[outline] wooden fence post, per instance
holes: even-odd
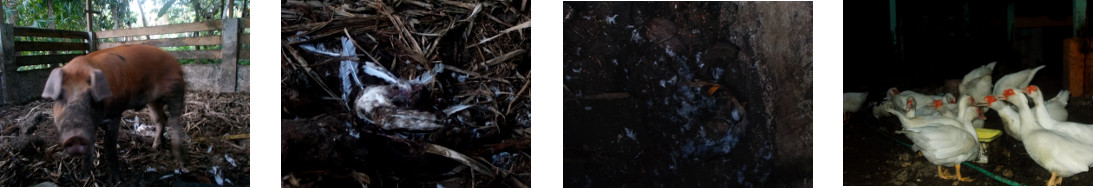
[[[219,83],[221,92],[233,92],[238,91],[237,86],[237,76],[239,43],[240,23],[240,18],[228,18],[223,20],[223,29],[221,33],[222,37],[222,52],[221,56],[222,60],[219,67],[220,71],[220,79]]]
[[[17,102],[15,98],[18,94],[14,92],[26,92],[16,90],[14,85],[19,83],[15,82],[16,72],[18,66],[15,61],[13,24],[0,24],[0,104],[13,104]]]
[[[93,24],[92,19],[95,11],[91,9],[92,5],[91,0],[86,0],[85,3],[86,28],[88,35],[88,45],[89,45],[87,53],[93,52],[97,50],[97,44],[96,37],[94,33]]]

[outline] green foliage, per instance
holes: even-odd
[[[15,25],[17,26],[43,28],[49,28],[81,31],[86,29],[86,21],[84,11],[84,1],[58,0],[22,0],[14,7],[5,6],[5,16],[17,18]],[[95,15],[92,20],[95,30],[113,29],[115,19],[120,19],[123,25],[135,23],[137,17],[131,16],[128,3],[115,0],[93,0],[93,5],[92,9],[100,12],[100,14]],[[122,18],[115,18],[113,15],[113,7],[117,7],[117,11],[122,12]]]
[[[27,27],[82,31],[87,30],[84,6],[85,1],[61,0],[10,0],[2,2],[4,6],[0,13],[7,18],[15,18],[15,27]],[[224,0],[144,0],[143,9],[149,26],[159,25],[190,23],[222,18],[224,4]],[[114,30],[116,19],[121,23],[120,28],[141,27],[139,7],[129,7],[138,5],[139,0],[93,0],[91,9],[98,12],[92,16],[93,31]],[[220,31],[203,31],[149,36],[154,39],[220,35]],[[16,36],[15,41],[50,42],[86,42],[79,39]],[[87,51],[20,51],[17,56],[61,55],[66,54],[83,54]],[[221,45],[210,45],[208,46],[192,46],[164,47],[167,51],[190,50],[221,50]],[[244,11],[249,11],[249,0],[233,0],[234,17],[242,16]],[[220,64],[220,59],[179,59],[182,64]],[[19,71],[42,69],[48,69],[55,65],[43,64],[18,67]],[[236,63],[244,65],[250,65],[250,60],[240,59]],[[116,42],[119,38],[112,39],[100,39],[100,42]],[[241,49],[249,49],[249,44],[241,44]],[[201,7],[202,11],[195,11],[195,4]],[[243,33],[250,33],[250,28],[246,28]],[[8,19],[0,21],[7,23]],[[115,10],[121,14],[115,14]]]
[[[83,5],[82,1],[72,1],[56,0],[52,1],[46,0],[23,0],[14,7],[5,7],[6,17],[17,17],[15,25],[18,26],[44,28],[49,28],[50,24],[55,24],[56,28],[71,30],[84,30],[83,11]],[[52,10],[50,6],[49,2],[52,2]],[[49,15],[51,10],[54,15]]]
[[[48,69],[52,68],[52,65],[50,64],[41,64],[39,65],[31,65],[21,66],[16,69],[16,71],[27,71],[31,70]]]
[[[7,17],[17,17],[15,26],[60,29],[82,31],[86,30],[86,22],[84,8],[84,1],[68,0],[16,0],[18,1],[5,3],[3,14]],[[162,19],[168,22],[164,24],[193,23],[197,16],[193,6],[195,1],[202,7],[201,13],[212,19],[220,19],[223,12],[224,1],[220,0],[145,0],[147,5],[153,5],[144,7],[146,19],[150,22],[155,22]],[[139,27],[140,14],[137,7],[130,7],[130,1],[110,0],[92,0],[92,9],[100,12],[92,18],[95,31],[114,29],[114,19],[120,19],[123,28],[134,27]],[[248,0],[233,0],[233,9],[236,16],[242,15],[242,11],[249,11],[249,5]],[[121,13],[119,18],[115,18],[114,7]],[[207,19],[200,19],[199,22]]]

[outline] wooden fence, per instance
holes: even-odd
[[[183,65],[189,89],[223,92],[249,91],[249,65],[239,65],[238,60],[249,59],[249,50],[242,45],[249,44],[249,34],[243,33],[243,29],[249,27],[248,19],[229,18],[223,20],[115,30],[97,31],[91,37],[88,32],[20,27],[14,27],[9,24],[0,24],[0,105],[21,103],[38,99],[51,69],[57,67],[77,56],[86,54],[95,50],[130,44],[140,44],[167,47],[222,45],[220,50],[168,50],[179,59],[219,59],[221,63],[215,64],[206,64],[196,63]],[[195,36],[188,33],[219,31],[220,36]],[[57,42],[33,42],[28,39],[46,39]],[[180,37],[164,37],[175,33]],[[46,54],[44,55],[23,55],[25,54]]]

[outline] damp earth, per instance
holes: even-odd
[[[749,187],[783,186],[792,187],[812,187],[812,4],[808,2],[755,3],[751,2],[612,2],[568,2],[563,4],[564,18],[564,82],[564,184],[568,186],[601,187],[714,186]],[[742,109],[733,108],[732,102],[740,102]]]

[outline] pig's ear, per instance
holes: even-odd
[[[63,73],[60,68],[54,68],[47,80],[41,97],[55,100],[58,98],[61,93],[63,76]]]
[[[97,69],[93,69],[91,76],[91,92],[96,102],[97,101],[102,101],[104,98],[112,96],[110,89],[109,84],[106,79],[101,70]]]

